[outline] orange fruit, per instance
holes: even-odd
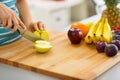
[[[70,28],[78,28],[82,31],[83,35],[83,37],[85,37],[89,30],[89,28],[85,25],[84,24],[79,22],[74,22],[76,23],[72,23]]]

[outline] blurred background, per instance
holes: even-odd
[[[41,21],[45,24],[47,29],[60,31],[64,31],[68,26],[74,22],[78,22],[79,21],[84,20],[90,17],[101,13],[101,11],[105,8],[104,3],[104,1],[102,0],[27,0],[31,11],[32,16],[34,21]]]

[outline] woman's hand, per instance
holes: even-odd
[[[11,27],[13,28],[12,31],[13,32],[15,32],[19,26],[19,25],[23,28],[25,29],[25,25],[23,23],[17,16],[15,12],[8,7],[2,3],[0,1],[0,19],[2,23],[1,23],[4,28],[7,29]]]
[[[45,30],[45,26],[42,22],[38,21],[40,22],[33,22],[29,25],[28,29],[33,32],[37,30]]]

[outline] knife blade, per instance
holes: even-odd
[[[33,33],[26,29],[24,29],[19,26],[18,29],[18,30],[23,37],[33,42],[35,42],[37,40],[41,40],[41,38]],[[1,27],[1,23],[2,23],[0,19],[0,25]]]
[[[41,38],[33,33],[26,29],[24,29],[19,26],[18,29],[18,30],[23,37],[33,42],[35,42],[37,40],[41,40]]]

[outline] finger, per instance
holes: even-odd
[[[2,25],[4,28],[7,24],[7,19],[3,19],[2,21]]]
[[[11,27],[12,27],[12,21],[10,17],[7,22],[7,26],[6,24],[5,29],[7,29]]]
[[[19,25],[18,20],[17,21],[16,17],[14,17],[12,18],[13,26],[12,32],[15,32],[17,29]]]
[[[26,27],[22,21],[18,18],[17,19],[18,21],[20,26],[24,29],[26,29]]]
[[[37,25],[40,30],[44,30],[44,24],[41,22],[37,22]]]
[[[42,27],[43,29],[44,30],[45,30],[45,26],[44,23]]]
[[[40,31],[41,29],[42,31],[42,26],[41,28],[42,25],[40,21],[38,23],[37,21],[37,25]]]
[[[32,23],[30,24],[28,29],[33,32],[36,30],[33,28],[34,23]]]
[[[34,26],[30,28],[34,28],[35,30],[39,30],[38,26],[35,22],[33,25]]]
[[[12,31],[13,32],[15,32],[18,28],[19,25],[14,25]]]

